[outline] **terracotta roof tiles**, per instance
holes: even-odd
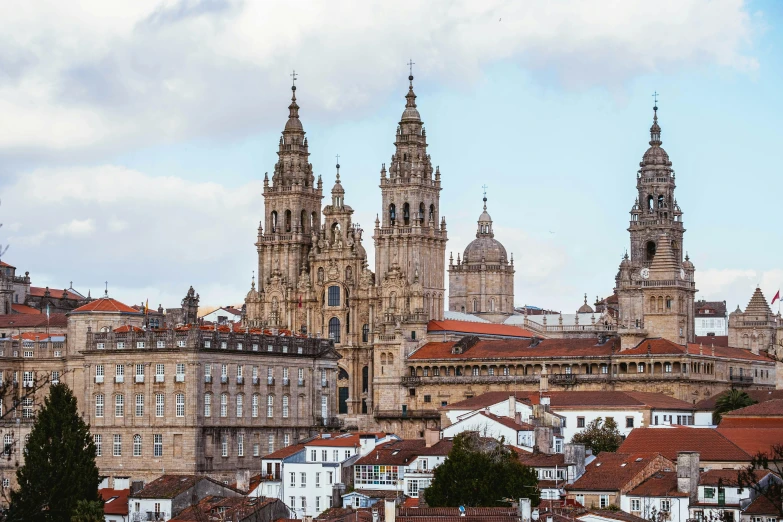
[[[433,320],[428,323],[428,333],[447,332],[452,332],[479,335],[487,335],[507,337],[531,338],[535,335],[527,330],[515,326],[492,323],[481,323],[470,321],[446,320]]]
[[[126,313],[138,315],[140,312],[131,307],[112,298],[104,297],[102,298],[96,299],[84,305],[73,310],[71,313],[85,313],[94,312],[117,313]]]
[[[47,318],[45,314],[10,314],[6,315],[0,315],[0,328],[42,328],[47,326],[47,322]],[[67,319],[66,314],[58,313],[51,313],[48,322],[49,328],[63,328],[67,327]]]
[[[569,490],[596,491],[618,491],[622,489],[635,477],[652,463],[659,456],[659,452],[641,451],[623,451],[621,446],[621,451],[616,453],[602,452],[587,466],[583,475],[571,485],[565,487]]]
[[[40,314],[44,313],[40,310],[23,304],[12,304],[11,307],[13,313],[22,314]]]
[[[452,353],[452,349],[457,342],[430,342],[421,347],[409,356],[409,360],[463,360],[478,359],[482,360],[520,358],[529,359],[558,357],[556,356],[572,357],[607,356],[611,354],[614,346],[619,352],[619,339],[610,339],[601,345],[598,339],[550,339],[538,340],[536,345],[532,339],[503,339],[501,340],[481,340],[461,353]]]
[[[739,409],[723,414],[723,418],[729,418],[741,416],[755,417],[758,416],[770,416],[783,417],[783,398],[779,399],[773,399],[755,404]]]
[[[716,431],[721,435],[741,449],[749,455],[754,456],[759,453],[764,453],[771,455],[773,451],[773,445],[780,444],[783,439],[783,427],[769,428],[756,427],[734,428],[725,428],[719,425]]]
[[[779,516],[779,508],[771,501],[763,495],[759,495],[743,512],[743,515],[770,515]]]
[[[277,450],[262,457],[262,459],[283,459],[299,452],[306,450],[304,444],[295,444]]]
[[[705,428],[672,427],[668,428],[634,428],[617,451],[622,452],[657,451],[667,458],[676,461],[678,451],[699,451],[701,461],[713,462],[717,461],[746,462],[750,460],[749,454],[716,430]]]
[[[783,399],[783,390],[744,390],[755,402],[763,402],[768,400]],[[729,391],[725,391],[698,402],[695,406],[697,410],[715,410],[717,399]]]
[[[118,490],[106,488],[98,490],[104,502],[104,513],[107,515],[112,515],[127,516],[129,511],[128,508],[128,498],[130,490],[128,489]]]
[[[682,497],[689,497],[687,493],[678,492],[677,475],[676,471],[661,471],[656,473],[631,490],[628,495],[644,497],[671,497],[675,496]]]
[[[699,481],[699,486],[717,486],[720,484],[727,486],[738,486],[738,476],[739,470],[731,469],[713,469],[701,473]],[[768,470],[754,470],[754,476],[756,481],[761,480],[771,472]]]

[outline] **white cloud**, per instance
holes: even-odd
[[[743,310],[748,303],[756,287],[760,287],[768,301],[772,299],[776,291],[783,288],[783,270],[779,269],[763,270],[741,269],[713,269],[699,270],[697,266],[696,277],[696,283],[699,290],[698,298],[710,300],[726,300],[729,311],[733,311],[739,305]]]
[[[113,295],[132,303],[146,297],[169,306],[180,301],[190,285],[210,281],[205,287],[196,289],[207,299],[238,301],[242,299],[248,288],[253,265],[255,232],[262,215],[262,184],[254,182],[232,189],[212,183],[197,183],[174,177],[154,178],[137,171],[111,165],[97,167],[64,169],[41,169],[19,176],[14,184],[5,189],[3,214],[14,216],[16,226],[7,239],[10,249],[6,257],[30,272],[35,284],[46,284],[54,253],[57,261],[57,277],[72,280],[79,291],[103,291],[103,282],[109,280]],[[28,212],[30,201],[34,201],[46,212]],[[65,223],[52,225],[55,216],[68,216]],[[84,219],[85,212],[94,217]]]
[[[715,64],[743,72],[756,68],[759,64],[746,51],[757,22],[742,0],[591,1],[521,2],[514,0],[401,2],[340,0],[321,2],[211,0],[83,2],[76,8],[69,2],[0,3],[0,16],[4,24],[0,43],[0,152],[29,155],[42,152],[68,154],[193,137],[238,134],[278,124],[291,67],[301,71],[301,98],[306,100],[309,117],[350,117],[351,111],[364,111],[404,84],[404,63],[413,56],[419,78],[437,83],[473,79],[483,67],[499,61],[512,61],[538,74],[543,81],[553,77],[569,88],[600,86],[616,89],[635,76]]]

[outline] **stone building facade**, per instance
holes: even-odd
[[[618,331],[624,349],[632,347],[648,337],[662,337],[682,345],[694,341],[694,298],[696,291],[693,266],[687,255],[683,258],[683,241],[684,229],[681,210],[674,195],[675,175],[669,156],[661,146],[661,131],[655,106],[653,124],[650,130],[651,138],[637,173],[637,198],[632,208],[629,229],[631,242],[630,258],[627,253],[620,265],[615,288],[619,303]]]
[[[11,443],[5,459],[0,459],[0,479],[8,479],[8,487],[14,486],[16,466],[23,462],[22,448],[36,412],[48,390],[48,382],[33,391],[27,382],[64,381],[74,390],[84,420],[89,423],[98,449],[97,463],[101,475],[147,481],[163,473],[203,473],[221,480],[234,477],[237,470],[258,470],[261,456],[323,430],[336,427],[337,401],[334,384],[337,378],[337,354],[330,340],[260,329],[198,326],[191,324],[176,328],[142,329],[145,314],[105,296],[69,313],[67,341],[26,343],[15,340],[0,341],[0,368],[3,378],[17,383],[3,399],[3,412],[12,411],[0,421],[0,434]]]
[[[496,322],[501,322],[514,313],[514,277],[513,254],[509,262],[505,247],[494,236],[492,219],[487,211],[487,199],[485,194],[483,211],[478,220],[476,238],[466,247],[461,260],[458,253],[456,265],[451,256],[449,260],[449,310],[469,313]]]

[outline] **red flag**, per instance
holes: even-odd
[[[773,298],[771,304],[773,304],[774,306],[775,301],[780,299],[780,291],[779,289]]]

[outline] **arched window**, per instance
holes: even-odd
[[[429,220],[431,223],[435,221],[435,208],[434,204],[431,204],[429,210]]]
[[[302,210],[300,216],[300,225],[302,233],[306,232],[307,216],[305,210]]]
[[[648,209],[651,213],[652,212],[654,204],[654,199],[652,195],[649,195],[648,198]]]
[[[405,202],[403,206],[403,219],[404,225],[409,225],[410,223],[410,207],[409,203]]]
[[[391,226],[395,225],[396,217],[396,208],[394,204],[390,204],[389,207],[389,216]]]
[[[283,418],[288,418],[289,416],[289,396],[285,395],[282,398],[282,414]]]
[[[310,218],[310,230],[314,230],[317,226],[317,216],[316,212],[312,212]]]
[[[328,287],[328,306],[340,306],[340,287],[336,285]]]
[[[648,241],[646,244],[646,261],[652,261],[654,256],[656,252],[656,245],[654,241]]]
[[[380,357],[380,361],[381,365],[386,365],[387,363],[387,358],[385,353],[381,353]]]
[[[329,327],[329,338],[333,340],[336,344],[340,342],[340,322],[338,318],[334,317],[329,320],[328,329]]]
[[[134,457],[138,457],[142,456],[142,440],[141,435],[137,434],[133,436],[133,455]]]
[[[287,232],[291,232],[291,218],[292,220],[291,211],[286,209],[285,214],[285,231]]]
[[[415,377],[416,375],[416,371],[415,367],[410,367],[410,376]]]
[[[220,416],[223,417],[227,417],[228,398],[228,394],[226,393],[222,393],[224,394],[221,394]]]
[[[490,299],[490,312],[494,312],[494,299]]]
[[[365,323],[362,327],[362,342],[366,343],[369,342],[369,325]]]
[[[421,202],[419,208],[419,214],[416,219],[418,219],[423,223],[426,211],[425,203]]]
[[[643,363],[639,363],[637,366],[637,372],[640,373],[644,373],[645,371],[645,364]]]
[[[278,221],[278,216],[277,211],[272,211],[271,214],[271,228],[273,233],[277,231]]]
[[[478,312],[478,304],[476,299],[473,299],[473,312]]]
[[[658,208],[664,208],[665,206],[664,196],[663,195],[659,195],[658,198]]]
[[[393,364],[394,360],[394,357],[392,353],[388,353],[387,356],[387,364]]]
[[[666,296],[665,305],[667,310],[671,310],[672,308],[672,299],[670,296]]]

